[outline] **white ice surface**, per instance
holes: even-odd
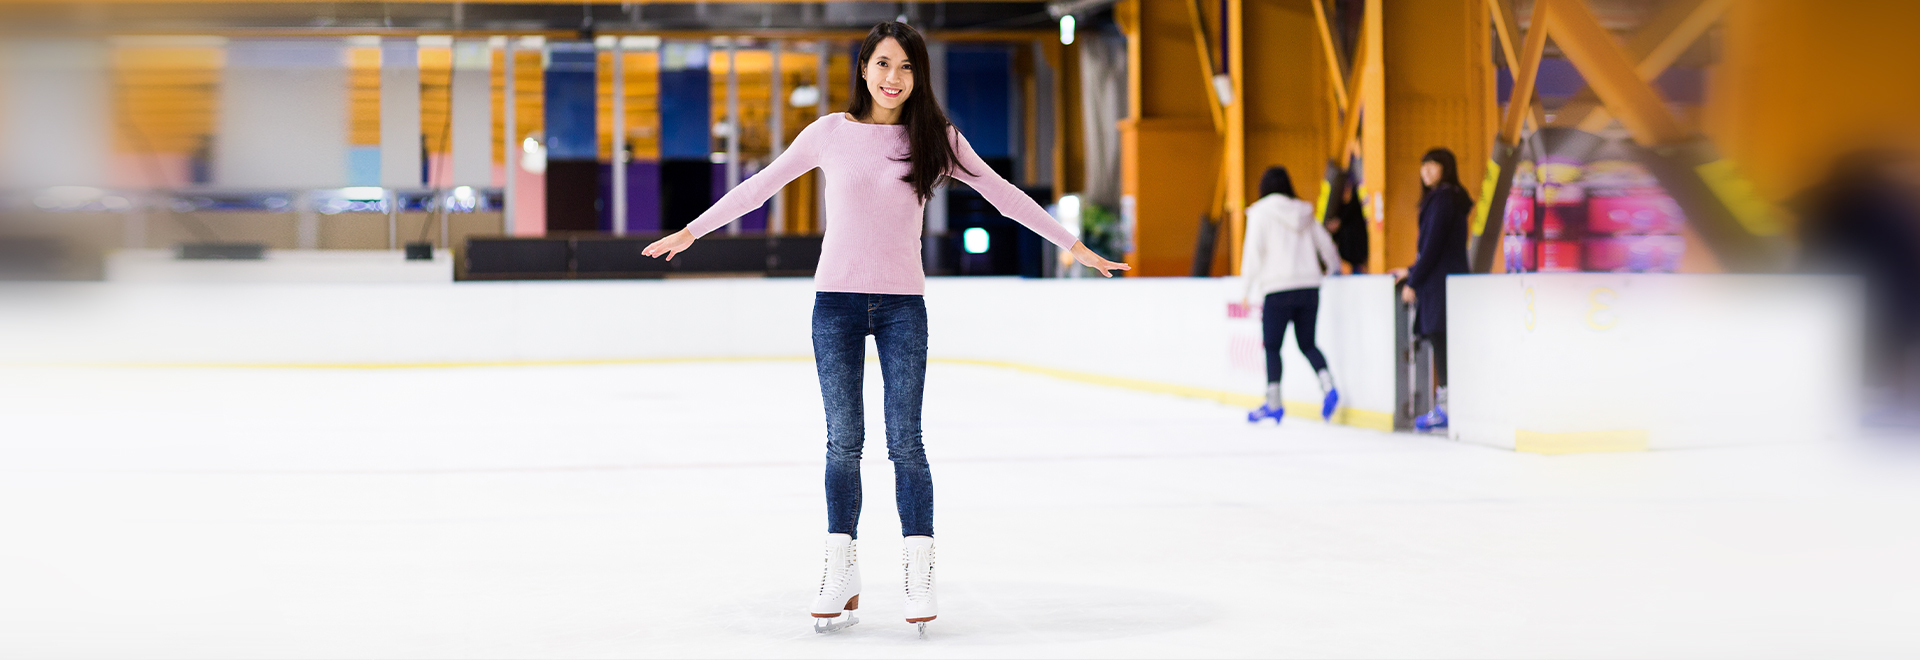
[[[1239,411],[1212,403],[1088,385],[986,367],[934,365],[929,381],[925,431],[936,482],[942,615],[923,642],[900,619],[897,526],[878,410],[878,370],[870,368],[862,623],[837,635],[814,635],[803,609],[820,573],[822,420],[811,363],[765,363],[389,370],[10,369],[0,373],[0,653],[19,658],[1028,657],[1671,658],[1914,657],[1920,545],[1906,460],[1807,446],[1549,457],[1289,420],[1282,428],[1246,426]]]

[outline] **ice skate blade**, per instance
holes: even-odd
[[[858,623],[858,619],[851,610],[840,617],[830,618],[816,618],[813,627],[816,633],[825,634],[839,631]]]
[[[927,640],[927,622],[918,622],[918,634],[920,640]]]

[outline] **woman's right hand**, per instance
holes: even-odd
[[[664,254],[667,261],[671,261],[672,257],[685,250],[696,240],[689,230],[683,229],[651,244],[642,251],[644,256],[657,258]]]

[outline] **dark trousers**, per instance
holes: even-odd
[[[855,535],[862,502],[860,462],[864,445],[863,388],[866,336],[874,336],[884,383],[884,411],[888,456],[894,467],[896,500],[904,536],[932,536],[933,499],[930,469],[922,444],[921,421],[928,348],[927,316],[923,296],[817,292],[812,322],[812,340],[825,411],[828,435],[825,482],[828,511],[828,532]]]
[[[1448,363],[1447,334],[1442,332],[1420,335],[1420,339],[1428,344],[1431,353],[1434,372],[1434,387],[1446,387],[1448,383]]]
[[[1326,359],[1316,345],[1315,333],[1319,296],[1318,288],[1289,290],[1270,293],[1265,297],[1262,313],[1263,334],[1267,379],[1269,383],[1281,382],[1282,364],[1279,353],[1288,325],[1293,324],[1297,345],[1316,372],[1327,369]]]

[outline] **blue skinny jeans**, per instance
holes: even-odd
[[[812,337],[828,432],[825,480],[829,533],[844,533],[855,537],[862,501],[860,464],[864,443],[863,381],[865,372],[865,336],[874,336],[884,384],[884,411],[888,456],[894,467],[896,502],[904,536],[932,536],[933,501],[931,473],[922,443],[921,418],[927,359],[928,322],[923,296],[907,295],[817,292],[812,321]]]

